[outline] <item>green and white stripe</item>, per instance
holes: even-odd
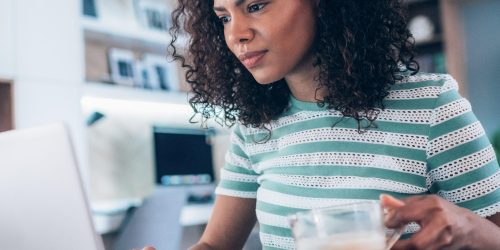
[[[289,213],[365,200],[377,200],[380,194],[387,193],[402,198],[420,194],[435,194],[484,216],[488,216],[500,212],[500,171],[494,152],[480,124],[473,113],[469,102],[458,94],[456,81],[448,75],[420,73],[414,76],[407,76],[391,88],[389,96],[385,99],[386,109],[381,112],[376,122],[377,127],[361,134],[357,133],[357,123],[352,119],[341,119],[341,112],[328,110],[313,103],[299,101],[291,97],[290,108],[278,119],[271,123],[272,135],[266,143],[259,141],[268,136],[266,130],[237,125],[233,130],[230,147],[226,155],[226,165],[221,171],[221,179],[216,194],[256,199],[257,205],[256,212],[260,225],[260,236],[264,249],[295,249],[287,219]],[[419,229],[417,225],[411,225],[409,233]]]

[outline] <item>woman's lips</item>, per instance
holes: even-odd
[[[267,52],[268,51],[259,51],[255,52],[248,52],[239,56],[241,61],[245,66],[248,69],[256,67]]]

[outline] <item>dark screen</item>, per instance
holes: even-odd
[[[174,183],[170,182],[170,185],[185,184],[200,184],[207,182],[207,177],[210,177],[209,182],[213,182],[214,176],[212,158],[212,150],[211,145],[207,143],[207,136],[204,131],[180,129],[174,129],[155,127],[154,132],[155,155],[156,167],[156,182],[168,185],[165,181],[174,178],[181,178],[180,181],[174,179]]]

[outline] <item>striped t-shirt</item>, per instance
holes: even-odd
[[[289,213],[363,200],[378,200],[380,194],[386,193],[401,198],[422,194],[436,194],[458,205],[469,209],[482,216],[488,216],[500,212],[500,172],[494,151],[481,125],[473,113],[469,102],[459,95],[456,81],[449,75],[420,73],[414,76],[407,76],[392,87],[384,102],[386,109],[380,112],[376,121],[376,127],[359,134],[355,120],[350,118],[341,119],[341,112],[328,110],[314,103],[300,101],[291,97],[289,109],[279,118],[270,123],[272,135],[265,143],[261,141],[270,135],[266,130],[236,125],[232,131],[231,144],[226,157],[226,163],[221,172],[221,180],[216,190],[216,194],[256,199],[256,212],[260,227],[260,238],[264,249],[295,249],[287,217]]]

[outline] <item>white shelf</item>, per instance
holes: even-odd
[[[115,42],[135,45],[145,47],[143,46],[166,48],[168,45],[171,39],[170,35],[166,32],[157,31],[149,29],[136,25],[124,25],[108,23],[103,22],[98,19],[84,16],[81,20],[84,33],[86,38],[94,39],[100,41]],[[185,46],[188,41],[186,37],[179,37],[175,45],[180,45]]]
[[[189,226],[207,224],[211,216],[214,204],[212,203],[208,203],[210,204],[189,204],[183,207],[180,218],[180,224],[183,226]]]
[[[181,92],[153,90],[144,89],[128,87],[124,86],[114,85],[104,83],[92,82],[86,82],[84,85],[84,90],[83,92],[85,97],[93,97],[113,99],[122,100],[132,101],[149,102],[164,103],[175,104],[183,104],[188,105],[187,92]]]
[[[142,205],[142,199],[125,199],[121,200],[102,202],[96,202],[91,204],[92,212],[92,216],[94,224],[95,230],[100,234],[104,234],[114,232],[118,230],[122,225],[124,220],[127,215],[128,209],[132,207],[138,207]]]
[[[189,121],[195,113],[194,112],[188,101],[188,92],[179,92],[157,91],[106,84],[104,83],[86,82],[84,85],[82,98],[80,100],[84,113],[92,112],[96,110],[106,113],[110,113],[126,115],[139,115],[147,120],[153,117],[167,117],[171,120],[172,125],[189,128],[200,128],[200,123],[190,123]],[[212,119],[207,122],[208,127],[213,128],[220,132],[227,133],[227,128],[221,126]]]
[[[123,225],[123,223],[126,218],[128,209],[131,207],[139,207],[142,202],[132,202],[129,204],[117,204],[113,206],[110,204],[105,207],[100,206],[98,209],[93,209],[92,216],[96,232],[102,235],[103,234],[112,233],[118,231]],[[185,227],[188,226],[202,225],[207,224],[211,216],[213,208],[213,202],[208,204],[188,204],[183,207],[181,213],[179,220],[180,225]]]

